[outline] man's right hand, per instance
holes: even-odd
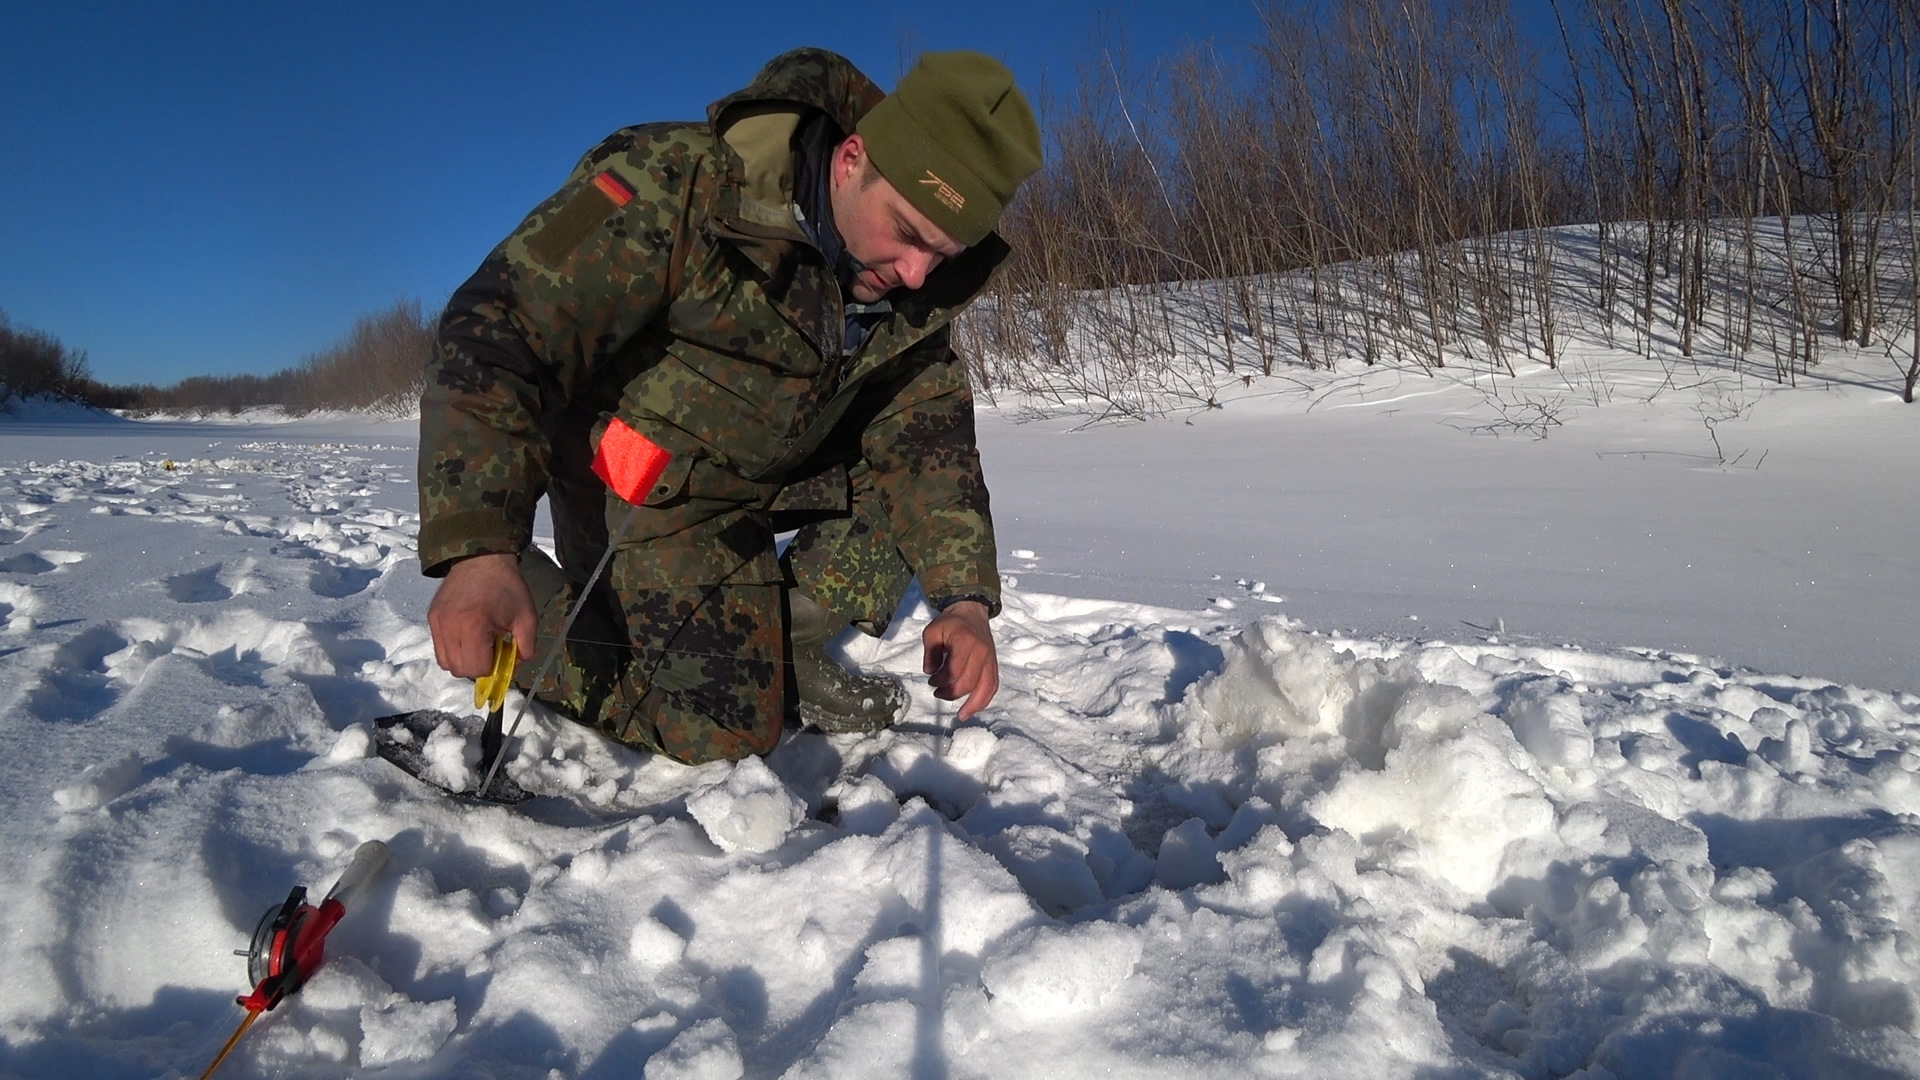
[[[519,570],[516,557],[507,553],[470,556],[454,564],[430,603],[428,618],[439,665],[457,678],[477,678],[491,672],[495,637],[511,633],[522,661],[532,656],[538,619],[532,596]]]

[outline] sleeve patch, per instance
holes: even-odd
[[[626,206],[634,197],[634,190],[620,178],[610,171],[602,171],[593,177],[593,184],[612,201],[616,208]]]
[[[594,176],[591,183],[583,187],[564,203],[557,212],[527,240],[527,251],[543,266],[554,270],[578,247],[580,243],[612,213],[630,203],[635,195],[633,189],[611,173],[604,171]]]

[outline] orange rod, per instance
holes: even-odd
[[[245,1018],[210,1065],[201,1076],[200,1080],[208,1080],[229,1055],[241,1038],[260,1015],[259,1011],[249,1010]]]

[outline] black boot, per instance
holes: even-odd
[[[905,713],[909,699],[901,681],[890,675],[865,675],[848,672],[826,652],[827,643],[849,624],[796,589],[788,589],[789,623],[795,681],[801,719],[810,727],[832,734],[874,732],[896,723]]]

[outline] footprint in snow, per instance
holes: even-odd
[[[233,591],[217,578],[222,567],[216,564],[199,570],[173,576],[166,580],[166,591],[171,599],[180,603],[200,603],[224,601],[233,597]]]
[[[177,603],[203,603],[224,601],[249,590],[253,580],[249,576],[255,564],[253,559],[243,559],[232,563],[215,564],[196,570],[172,576],[165,580],[165,589],[169,597]]]
[[[87,554],[80,552],[48,550],[40,552],[23,553],[0,561],[0,572],[16,573],[26,575],[38,575],[84,560]]]
[[[129,643],[109,626],[99,625],[84,630],[55,649],[48,664],[40,673],[38,684],[28,690],[25,700],[29,714],[44,720],[79,720],[95,715],[112,706],[121,696],[109,677],[106,658],[126,648]]]
[[[56,569],[56,565],[39,554],[30,552],[0,560],[0,572],[28,575],[37,575]]]
[[[359,594],[379,578],[380,572],[372,569],[355,567],[346,567],[323,561],[315,564],[309,578],[309,588],[318,596],[333,599],[339,599]]]

